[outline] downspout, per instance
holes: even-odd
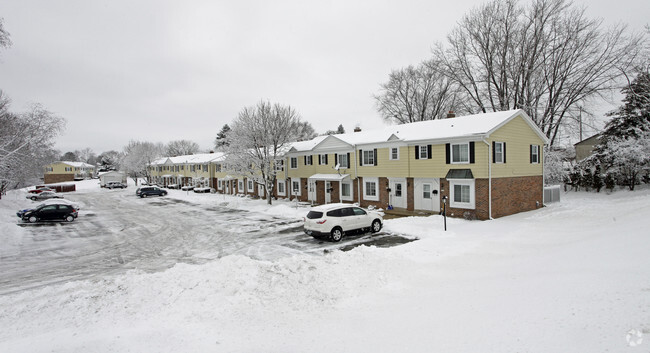
[[[485,139],[485,137],[483,137],[482,141],[487,145],[488,155],[487,161],[488,165],[488,211],[489,219],[491,220],[493,219],[492,214],[492,181],[491,164],[492,166],[491,159],[491,145]]]
[[[355,177],[357,181],[357,191],[358,201],[359,207],[361,204],[361,196],[360,181],[358,175],[358,169],[357,171],[358,165],[357,145],[355,144],[354,146],[353,144],[355,160],[354,158],[355,172]],[[349,160],[348,163],[350,162]]]

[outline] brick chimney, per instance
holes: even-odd
[[[456,116],[453,110],[449,110],[446,116],[447,119],[454,118]]]
[[[361,128],[358,126],[357,125],[354,129],[354,132],[361,132]]]

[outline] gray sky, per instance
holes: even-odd
[[[373,98],[391,71],[427,59],[435,42],[444,40],[447,33],[463,15],[483,1],[470,0],[440,1],[360,1],[356,0],[306,1],[270,1],[248,0],[230,1],[90,0],[3,0],[0,4],[0,14],[13,42],[13,47],[0,52],[0,87],[12,100],[12,111],[24,111],[29,102],[37,102],[68,120],[67,128],[56,145],[62,152],[89,147],[98,153],[112,149],[119,150],[131,139],[159,142],[181,139],[193,140],[206,150],[211,148],[214,138],[223,125],[232,121],[243,107],[256,104],[261,99],[291,105],[320,133],[342,124],[348,132],[358,125],[365,129],[384,125],[376,110]],[[607,24],[628,23],[633,30],[641,30],[648,21],[650,0],[576,1],[587,6],[591,17],[604,17]]]

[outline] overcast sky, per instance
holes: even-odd
[[[223,125],[232,121],[243,107],[253,105],[262,99],[293,106],[320,133],[342,124],[348,132],[358,125],[365,130],[384,125],[376,110],[373,98],[391,71],[427,59],[435,42],[442,41],[461,16],[482,2],[474,0],[434,1],[357,1],[353,0],[289,1],[240,0],[236,1],[30,0],[1,0],[0,13],[14,46],[0,52],[0,87],[12,100],[12,111],[24,111],[29,102],[38,102],[67,120],[67,128],[55,146],[63,152],[89,147],[97,153],[113,149],[120,150],[131,139],[155,142],[167,142],[177,139],[194,140],[205,150],[211,149],[214,138]],[[627,23],[633,30],[641,30],[649,20],[650,0],[576,1],[587,6],[591,17],[603,17],[608,24]]]

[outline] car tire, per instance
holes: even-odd
[[[372,222],[371,227],[371,232],[374,233],[378,232],[381,230],[382,226],[381,221],[378,219],[376,219]]]
[[[34,196],[32,197],[31,198],[32,201],[36,201],[37,199],[38,198]]]
[[[163,195],[161,196],[165,196],[168,194],[165,192],[161,194]]]
[[[71,215],[67,215],[65,220],[68,222],[73,222],[75,219],[75,217]]]
[[[35,216],[30,216],[28,219],[29,222],[32,223],[36,223],[38,220],[39,219]]]
[[[146,198],[147,196],[147,194],[142,194],[141,196],[142,198]]]
[[[339,242],[341,239],[343,235],[343,232],[341,228],[340,227],[336,227],[331,230],[330,239],[334,242]]]

